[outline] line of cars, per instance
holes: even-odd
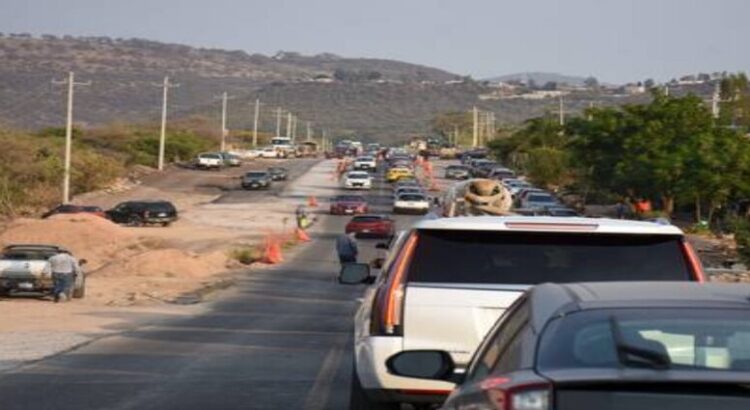
[[[552,193],[537,187],[518,175],[513,170],[487,158],[482,151],[461,155],[462,164],[452,164],[446,167],[444,175],[445,179],[462,180],[473,178],[483,178],[497,180],[509,191],[513,199],[514,213],[530,216],[551,216],[570,217],[579,216],[579,212],[566,205]]]
[[[283,181],[288,180],[289,172],[286,168],[278,166],[273,166],[264,171],[263,170],[249,171],[242,176],[240,185],[243,189],[250,190],[270,189],[274,181]]]
[[[660,222],[522,215],[501,217],[426,218],[377,247],[389,250],[385,257],[367,264],[344,264],[338,282],[348,285],[367,284],[363,300],[354,317],[354,349],[350,396],[350,409],[398,409],[405,402],[416,408],[525,410],[709,408],[749,408],[750,349],[750,287],[706,284],[701,262],[679,228]]]
[[[197,169],[219,169],[227,167],[238,167],[242,164],[240,157],[230,152],[209,152],[197,154],[193,164]]]

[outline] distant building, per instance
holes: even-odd
[[[624,93],[630,95],[637,95],[645,93],[647,91],[645,86],[641,83],[629,83],[622,87],[623,94]]]

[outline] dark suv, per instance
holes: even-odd
[[[269,189],[272,181],[272,177],[270,173],[265,171],[252,171],[247,173],[242,177],[241,184],[242,189]]]
[[[174,205],[167,201],[151,201],[143,200],[141,201],[129,201],[121,203],[112,209],[106,211],[106,217],[116,223],[132,225],[133,226],[141,226],[149,224],[159,224],[163,226],[168,226],[177,219],[177,211]]]
[[[274,181],[287,180],[288,176],[288,171],[286,168],[282,167],[270,167],[268,168],[268,172],[270,175],[272,180]]]

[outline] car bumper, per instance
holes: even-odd
[[[48,291],[52,289],[53,285],[52,279],[49,277],[41,279],[37,278],[0,278],[0,289],[33,292]]]
[[[269,188],[270,184],[266,183],[242,183],[242,188],[250,190],[255,189],[264,189]]]
[[[364,214],[368,212],[367,208],[362,209],[358,208],[331,208],[331,214],[336,215],[351,215]]]

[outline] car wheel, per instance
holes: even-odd
[[[131,215],[128,219],[128,225],[130,226],[139,227],[144,225],[144,223],[141,217],[137,215]]]
[[[79,299],[84,298],[85,294],[85,288],[86,284],[85,277],[84,277],[81,282],[80,286],[78,286],[73,289],[72,296],[73,298],[77,298]]]
[[[399,410],[401,407],[399,403],[386,403],[374,402],[368,398],[360,383],[355,369],[353,369],[351,378],[350,397],[350,401],[349,410]]]
[[[169,227],[171,224],[171,222],[164,222],[160,224],[162,225],[160,226],[165,227]]]

